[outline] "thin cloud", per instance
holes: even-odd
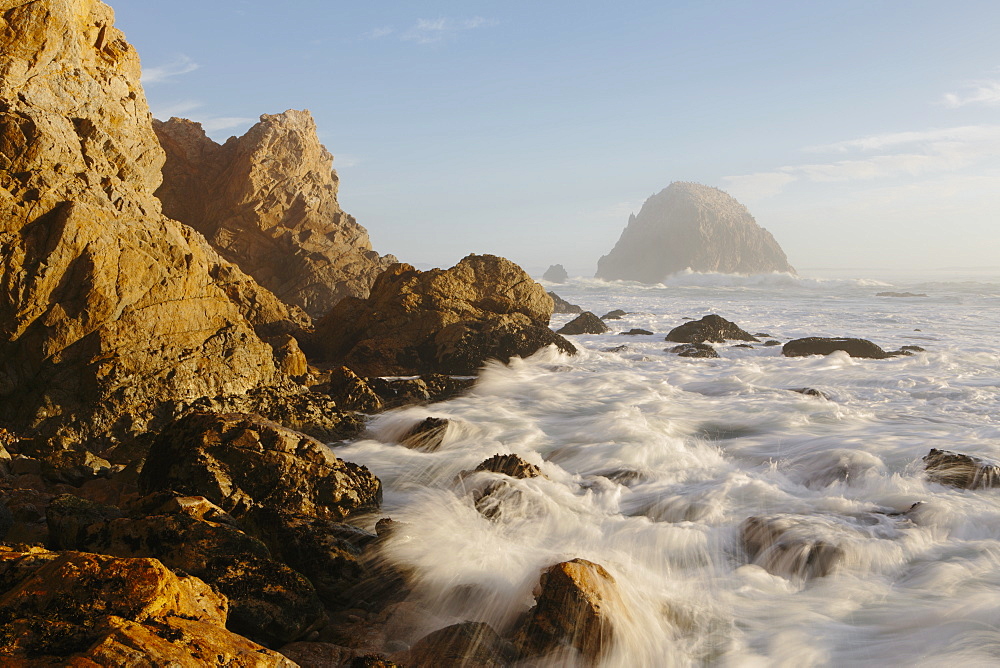
[[[380,39],[394,33],[395,29],[389,26],[388,26],[374,28],[374,29],[363,34],[362,36],[367,39]]]
[[[943,96],[943,104],[950,108],[957,108],[973,104],[982,104],[990,106],[1000,106],[1000,81],[992,80],[973,81],[966,86],[964,91],[955,93],[948,93]]]
[[[151,110],[152,115],[158,119],[168,119],[172,117],[184,117],[204,105],[200,102],[195,100],[182,100],[165,106],[157,107]]]
[[[200,121],[204,130],[208,133],[214,132],[235,127],[250,125],[255,123],[260,119],[247,117],[217,117],[205,119]]]
[[[197,70],[200,66],[189,57],[182,54],[166,64],[144,69],[141,75],[141,82],[144,84],[150,84],[159,83],[170,80],[175,77]]]
[[[400,35],[401,40],[412,41],[418,44],[431,44],[440,42],[450,38],[462,32],[497,25],[495,20],[477,16],[469,19],[440,18],[431,20],[427,19],[419,19],[415,24]]]
[[[767,172],[724,177],[729,189],[748,199],[759,199],[777,195],[788,185],[799,180],[817,183],[903,179],[957,172],[982,163],[1000,153],[1000,125],[980,125],[876,135],[805,149],[811,153],[853,154],[850,158],[783,166]],[[865,155],[874,152],[878,155]]]

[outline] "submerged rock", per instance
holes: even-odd
[[[155,439],[139,478],[139,489],[146,493],[170,489],[186,494],[204,496],[236,517],[257,506],[325,519],[338,520],[358,509],[377,507],[381,500],[381,483],[366,467],[339,460],[319,441],[256,416],[235,414],[192,413],[164,429]]]
[[[626,332],[621,332],[618,334],[623,335],[635,336],[638,335],[651,335],[654,333],[651,331],[639,328],[633,328]]]
[[[630,215],[628,224],[613,250],[599,260],[596,277],[606,279],[634,280],[646,283],[659,283],[670,274],[690,269],[695,271],[746,274],[778,272],[794,272],[784,253],[771,234],[759,226],[747,209],[733,198],[719,189],[692,183],[675,182],[645,202],[638,215]]]
[[[242,137],[233,137],[221,146],[207,136],[199,123],[173,117],[168,122],[154,121],[153,127],[166,154],[162,185],[156,190],[165,214],[198,230],[225,259],[235,264],[284,301],[300,307],[313,317],[321,317],[345,296],[366,298],[372,283],[395,259],[392,255],[382,256],[372,250],[367,231],[340,208],[337,198],[339,179],[332,167],[333,157],[319,141],[315,123],[308,111],[289,110],[281,114],[265,115]]]
[[[628,313],[620,309],[615,309],[601,316],[601,320],[619,320]]]
[[[498,635],[496,631],[486,623],[469,621],[439,629],[418,640],[410,649],[404,663],[412,668],[437,668],[443,666],[474,666],[478,668],[504,668],[511,665],[516,653],[513,646]]]
[[[544,280],[555,283],[563,283],[567,280],[568,275],[564,267],[560,263],[549,267],[543,275]]]
[[[734,323],[714,314],[710,314],[697,321],[689,321],[671,330],[664,340],[673,342],[698,344],[708,342],[721,343],[728,340],[751,341],[760,341],[756,337],[743,330]]]
[[[568,314],[581,313],[584,311],[580,306],[572,304],[562,298],[554,292],[549,291],[547,294],[553,299],[554,305],[554,309],[553,313],[563,313]]]
[[[927,297],[928,295],[924,293],[901,292],[891,291],[884,291],[876,294],[877,297],[885,297],[906,298],[923,297]]]
[[[570,648],[575,649],[587,663],[597,663],[614,641],[613,615],[621,609],[621,601],[614,578],[601,566],[583,559],[575,559],[552,566],[543,572],[534,593],[537,602],[529,612],[526,620],[515,636],[515,642],[526,656],[546,655]]]
[[[557,334],[574,335],[585,334],[602,334],[608,332],[609,328],[594,314],[590,312],[585,312],[565,325],[557,331]]]
[[[526,461],[515,454],[497,454],[483,462],[476,467],[475,471],[485,471],[503,474],[515,478],[523,479],[543,476],[539,467]]]
[[[789,357],[794,357],[814,355],[828,355],[837,351],[843,351],[852,357],[874,359],[884,359],[889,356],[882,348],[870,341],[864,339],[850,338],[836,338],[808,337],[789,341],[782,347],[782,355]]]
[[[506,361],[515,356],[527,356],[551,344],[570,354],[576,352],[574,346],[547,327],[554,306],[549,295],[516,264],[493,255],[470,255],[449,270],[419,271],[407,264],[395,264],[377,278],[368,299],[346,298],[318,323],[308,351],[331,363],[344,364],[362,376],[410,375],[432,372],[472,376],[489,358]]]
[[[720,358],[718,352],[710,345],[702,343],[689,343],[670,348],[669,352],[677,354],[679,357],[698,358]]]
[[[982,489],[1000,487],[1000,465],[975,457],[950,451],[936,449],[932,449],[923,459],[926,472],[929,480],[941,484],[964,489]]]
[[[409,448],[429,452],[435,451],[441,446],[450,421],[445,418],[427,417],[409,430],[400,439],[400,443]]]

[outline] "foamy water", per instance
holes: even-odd
[[[746,278],[687,274],[659,287],[581,279],[549,289],[599,315],[616,308],[630,312],[606,334],[569,337],[581,350],[574,358],[547,351],[509,365],[489,364],[469,394],[446,402],[391,411],[373,418],[366,438],[336,449],[339,457],[367,465],[385,484],[383,513],[406,525],[386,546],[386,558],[414,573],[414,598],[427,613],[403,644],[439,627],[465,620],[485,620],[503,633],[533,602],[531,592],[543,567],[580,556],[603,565],[617,580],[625,606],[615,613],[615,643],[601,665],[635,666],[992,665],[1000,664],[1000,490],[963,491],[928,482],[920,458],[934,447],[1000,460],[1000,279],[940,280],[802,279],[781,274]],[[825,357],[783,358],[779,347],[716,345],[722,359],[687,359],[665,352],[664,336],[673,326],[715,312],[753,333],[766,333],[782,341],[804,336],[851,336],[871,339],[887,350],[918,344],[928,352],[889,360],[857,360],[840,353]],[[750,562],[739,541],[739,526],[751,516],[777,518],[805,537],[837,546],[839,558],[827,574],[795,568],[794,553]],[[510,481],[495,517],[486,519],[471,502],[477,479],[457,477],[496,453],[514,453],[541,467],[546,477]],[[451,419],[440,450],[425,453],[397,444],[406,430],[429,415]],[[875,297],[886,290],[928,293],[920,298]],[[652,330],[653,336],[620,336],[633,327]],[[830,399],[793,392],[800,388],[816,388]],[[555,329],[574,316],[556,315]]]

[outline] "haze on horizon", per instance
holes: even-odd
[[[375,249],[412,263],[450,266],[469,252],[503,254],[536,274],[559,262],[573,275],[593,275],[598,258],[613,247],[632,212],[674,180],[717,186],[739,199],[776,238],[796,268],[903,270],[1000,266],[1000,56],[1000,4],[965,0],[944,7],[935,2],[890,3],[703,2],[634,2],[623,8],[595,2],[384,2],[363,4],[301,0],[275,5],[257,0],[147,2],[112,0],[118,24],[143,57],[145,90],[156,118],[178,116],[200,121],[217,142],[246,131],[259,115],[294,108],[311,110],[341,178],[340,202],[369,232]]]

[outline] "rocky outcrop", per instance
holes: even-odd
[[[922,457],[929,481],[963,489],[982,489],[1000,487],[1000,464],[989,462],[979,458],[945,450],[931,449],[927,456]]]
[[[719,189],[692,183],[676,182],[646,201],[637,216],[633,214],[614,249],[599,260],[596,276],[607,280],[618,279],[657,284],[670,274],[690,269],[695,271],[746,274],[778,272],[794,272],[784,253],[771,234],[758,225],[746,207]]]
[[[556,293],[549,291],[547,294],[553,299],[554,305],[553,313],[581,313],[584,311],[580,306],[572,304],[560,297]]]
[[[592,334],[602,334],[609,331],[609,327],[599,318],[590,311],[582,313],[582,314],[565,325],[557,331],[558,334],[569,335]]]
[[[549,267],[543,275],[544,280],[555,283],[563,283],[568,279],[568,274],[564,267],[560,264],[556,264]]]
[[[381,482],[364,467],[337,459],[321,442],[258,417],[239,414],[192,413],[164,429],[153,443],[139,479],[139,488],[146,493],[163,490],[174,490],[187,494],[204,496],[238,518],[256,506],[322,519],[339,520],[358,508],[376,508],[381,500]]]
[[[305,351],[332,364],[343,364],[362,376],[412,375],[432,372],[462,375],[474,375],[487,359],[506,361],[515,356],[527,356],[546,346],[555,345],[565,352],[574,353],[575,347],[547,327],[554,305],[544,289],[511,261],[491,255],[470,255],[449,270],[420,271],[407,264],[394,264],[375,281],[368,299],[346,298],[316,325],[316,331]]]
[[[139,83],[139,57],[113,24],[113,11],[102,2],[89,0],[6,1],[0,33],[0,286],[0,421],[74,443],[95,436],[103,440],[144,430],[166,401],[246,391],[279,379],[272,348],[262,337],[294,332],[309,319],[294,312],[217,254],[198,233],[163,216],[155,194],[164,160]]]
[[[734,323],[714,314],[710,314],[697,321],[689,321],[671,330],[666,337],[666,341],[682,343],[703,343],[708,342],[721,343],[727,340],[754,341],[760,341],[756,337],[743,330]]]
[[[809,337],[790,341],[782,346],[782,355],[789,357],[794,357],[814,355],[828,355],[834,352],[841,351],[846,352],[850,357],[876,359],[883,359],[890,357],[888,353],[873,342],[864,339],[850,338],[838,338]]]
[[[375,278],[397,259],[373,252],[367,231],[340,208],[337,198],[339,179],[332,167],[333,157],[319,141],[310,112],[290,110],[280,114],[266,115],[242,137],[232,137],[222,146],[209,139],[199,123],[177,118],[152,124],[166,153],[162,184],[156,192],[165,214],[200,231],[222,256],[239,267],[287,303],[299,306],[315,318],[325,314],[343,297],[366,297]]]
[[[205,666],[205,657],[211,656],[214,664],[238,667],[295,667],[290,660],[227,630],[228,601],[198,578],[172,572],[156,559],[127,559],[75,552],[20,551],[0,547],[0,579],[5,587],[0,597],[0,661],[7,665],[64,665],[85,666],[168,665],[186,668]]]

